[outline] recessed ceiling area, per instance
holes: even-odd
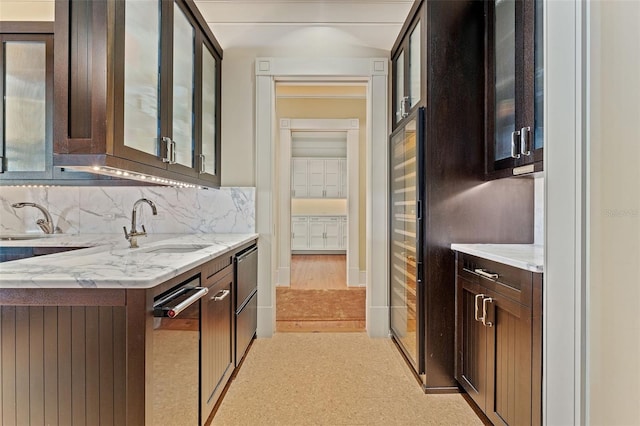
[[[272,1],[250,0],[195,0],[198,7],[217,38],[223,49],[255,47],[316,45],[322,43],[329,45],[345,44],[385,50],[390,50],[414,1],[412,0],[279,0]]]

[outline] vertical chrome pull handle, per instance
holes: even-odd
[[[520,151],[522,155],[527,156],[531,155],[532,144],[531,141],[532,140],[531,133],[531,127],[523,127],[520,131]]]
[[[484,298],[482,302],[483,312],[482,321],[483,325],[488,326],[486,327],[491,327],[493,326],[493,322],[489,321],[487,321],[487,308],[488,304],[493,302],[493,298]]]
[[[479,316],[479,312],[480,308],[479,307],[479,301],[486,295],[482,294],[479,294],[475,295],[475,320],[478,321],[482,321],[485,319],[484,318]]]
[[[519,150],[520,146],[520,131],[514,131],[513,133],[512,131],[511,150],[511,157],[516,159],[520,158],[520,154]]]
[[[173,140],[171,140],[170,163],[169,161],[169,164],[176,164],[176,142]]]
[[[170,138],[166,137],[162,137],[161,140],[162,144],[161,146],[161,150],[164,153],[162,158],[162,162],[166,163],[170,163],[171,161],[171,144],[172,142]]]
[[[199,162],[199,169],[198,173],[201,174],[205,173],[205,155],[203,154],[198,154]]]

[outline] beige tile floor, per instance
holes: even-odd
[[[237,376],[231,385],[213,420],[214,425],[482,425],[480,421],[461,395],[426,395],[422,391],[390,339],[371,339],[364,333],[277,333],[270,339],[259,339],[255,341]]]

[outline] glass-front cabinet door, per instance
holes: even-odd
[[[415,19],[408,28],[405,34],[401,36],[400,41],[394,48],[392,53],[393,105],[394,128],[414,111],[418,106],[423,104],[424,70],[425,69],[422,42],[424,38],[422,20],[422,7]]]
[[[124,23],[122,32],[117,32],[116,36],[124,37],[124,59],[121,65],[124,76],[123,110],[123,128],[122,141],[124,148],[118,155],[136,160],[142,160],[162,165],[162,157],[166,156],[162,144],[160,132],[161,108],[161,39],[162,25],[161,2],[157,0],[127,0],[118,5],[124,9]]]
[[[487,172],[494,177],[500,177],[542,170],[543,128],[542,118],[543,114],[542,9],[542,1],[532,0],[497,0],[486,4],[489,9],[487,26],[491,57],[488,75],[489,94],[492,112],[487,127],[488,160],[492,160]]]
[[[0,179],[42,179],[51,178],[52,168],[52,104],[53,40],[51,35],[0,34],[0,97],[1,101],[0,106]]]
[[[193,169],[195,156],[195,123],[194,104],[195,82],[195,30],[194,25],[176,1],[173,5],[173,19],[172,38],[173,42],[172,81],[171,135],[172,143],[172,160],[169,164],[178,169],[184,168]]]
[[[391,197],[390,234],[390,322],[393,335],[419,374],[424,373],[423,339],[424,317],[423,311],[421,226],[423,201],[422,176],[422,131],[420,123],[424,122],[424,108],[419,108],[418,112],[411,115],[404,124],[392,134],[390,142],[390,183]]]
[[[201,124],[200,147],[198,171],[201,178],[219,184],[220,180],[218,169],[220,140],[218,130],[220,125],[219,118],[219,113],[217,110],[220,83],[218,79],[219,74],[217,70],[219,66],[219,61],[217,56],[207,43],[201,43],[202,54],[201,77]]]

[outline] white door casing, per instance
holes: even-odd
[[[388,238],[388,175],[387,171],[388,105],[388,58],[301,58],[279,57],[275,58],[255,58],[256,87],[255,136],[256,150],[256,231],[259,235],[258,302],[257,337],[271,337],[275,330],[275,286],[277,279],[277,257],[276,220],[279,208],[277,187],[275,100],[275,82],[279,80],[296,79],[309,82],[330,81],[368,82],[367,97],[366,195],[367,199],[366,210],[366,328],[370,337],[388,337],[389,331],[387,244]]]
[[[291,240],[291,190],[290,186],[292,167],[296,168],[296,158],[291,162],[292,132],[346,132],[348,193],[359,194],[359,119],[292,119],[284,118],[280,121],[279,156],[279,165],[276,177],[280,184],[279,197],[278,258],[277,285],[286,286],[290,285]],[[335,198],[340,196],[341,176],[341,159],[309,158],[307,162],[308,172],[308,193],[310,198]],[[359,243],[359,208],[358,197],[356,196],[347,200],[347,215],[349,226],[346,250],[347,258],[347,274],[346,281],[348,286],[360,286]],[[309,249],[315,250],[336,249],[339,245],[339,222],[329,225],[320,218],[309,218]]]

